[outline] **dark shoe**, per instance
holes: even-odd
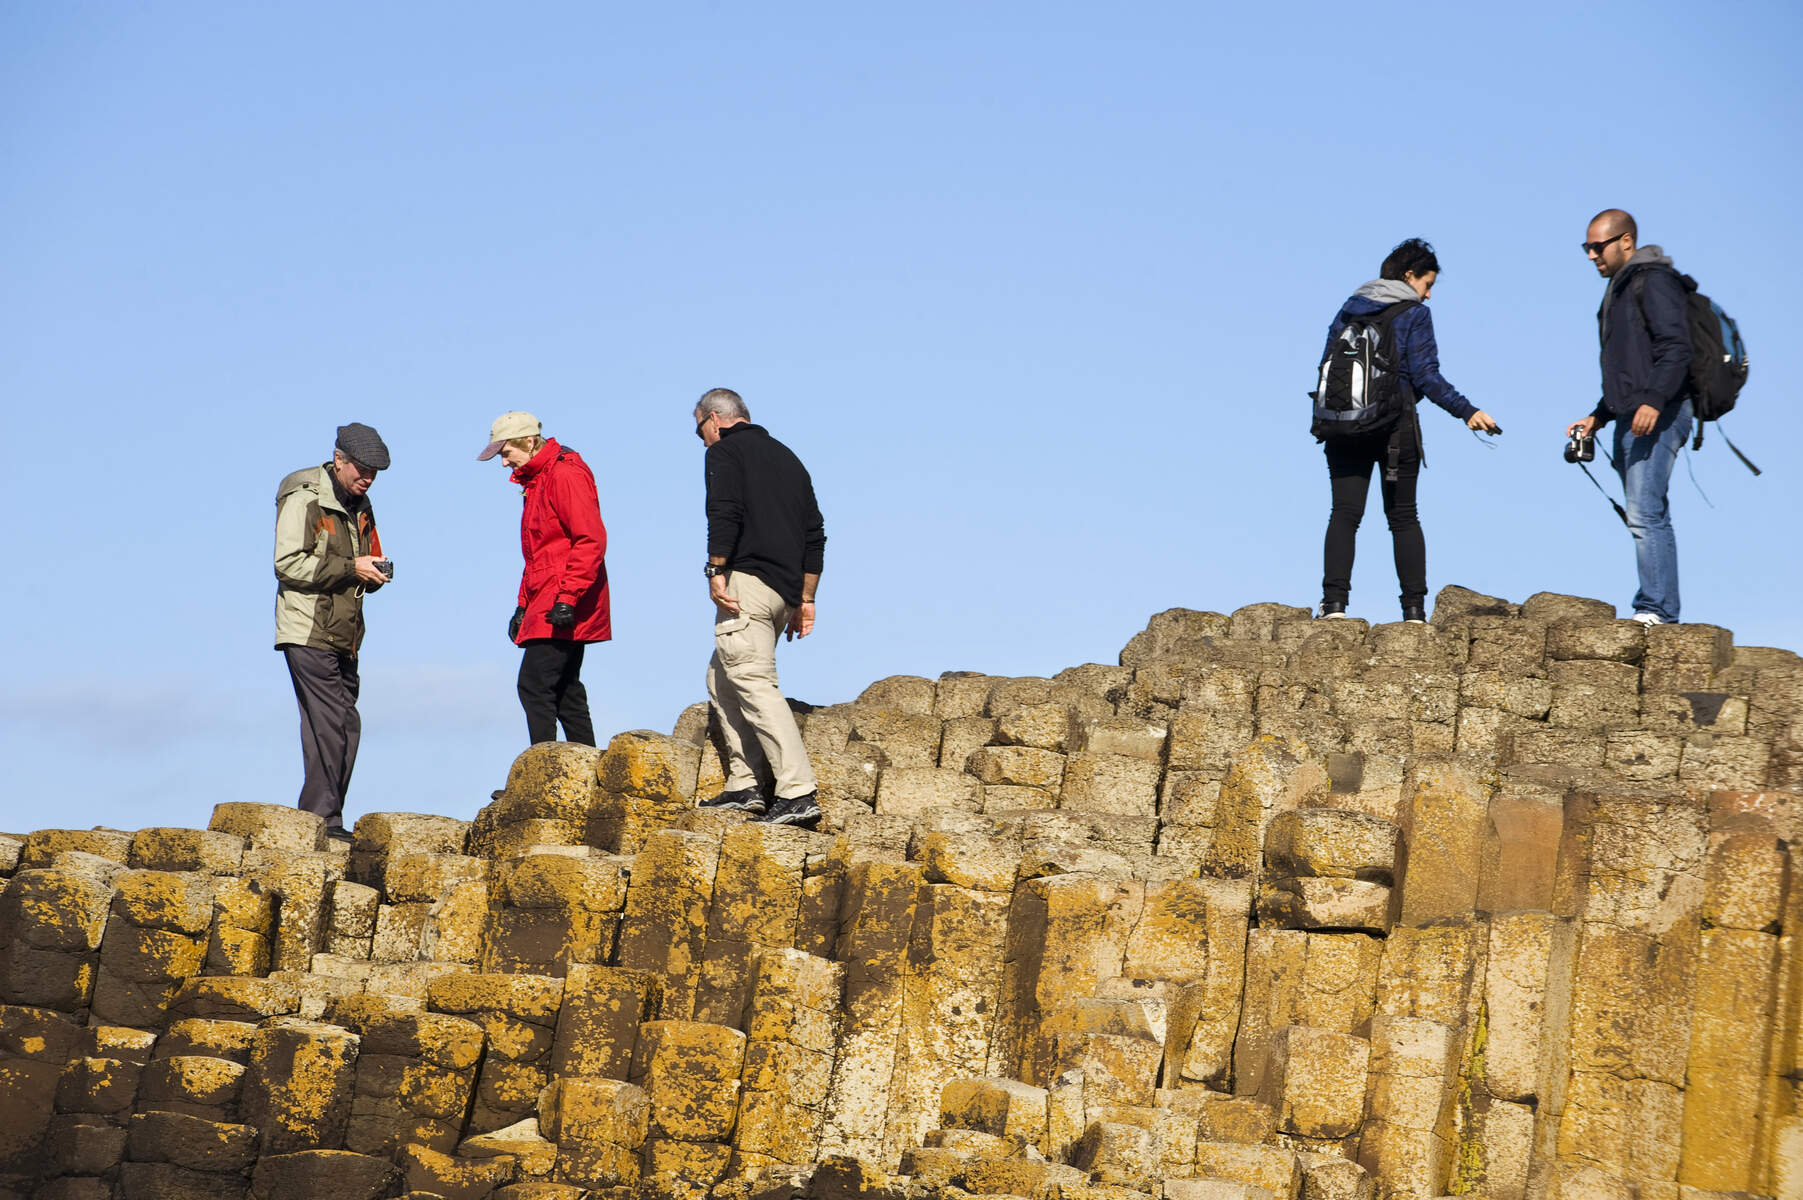
[[[765,823],[798,826],[804,828],[812,828],[822,815],[817,803],[817,792],[811,792],[792,798],[778,798],[768,814],[760,819]]]
[[[755,816],[765,813],[767,806],[767,799],[759,787],[725,791],[714,797],[699,802],[698,807],[747,812]]]
[[[327,826],[326,835],[328,839],[336,841],[350,842],[354,841],[354,834],[343,826]]]
[[[1319,607],[1319,618],[1346,618],[1346,605],[1342,603],[1323,601]]]
[[[1426,624],[1427,616],[1424,605],[1419,603],[1412,604],[1406,603],[1403,606],[1403,622],[1408,623]]]

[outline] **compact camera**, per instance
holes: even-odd
[[[1595,440],[1593,435],[1583,434],[1570,437],[1564,451],[1564,459],[1569,463],[1585,463],[1595,460]]]
[[[392,581],[394,574],[394,565],[391,560],[383,559],[377,560],[373,563],[376,570],[388,580]]]

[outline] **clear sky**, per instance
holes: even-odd
[[[778,653],[786,693],[818,704],[848,699],[879,676],[963,669],[1032,675],[1114,656],[1154,611],[1317,600],[1328,485],[1305,398],[1332,312],[1404,236],[1429,237],[1444,267],[1432,302],[1446,376],[1506,429],[1491,446],[1424,404],[1428,462],[1420,487],[1432,589],[1453,582],[1519,600],[1541,589],[1600,596],[1627,612],[1636,581],[1629,536],[1561,452],[1564,426],[1595,403],[1597,278],[1577,247],[1592,212],[1619,204],[1739,319],[1755,363],[1729,433],[1767,472],[1754,480],[1713,437],[1704,448],[1672,483],[1686,619],[1730,626],[1742,643],[1803,647],[1797,392],[1787,361],[1803,319],[1797,288],[1802,19],[1795,4],[1266,5],[13,3],[0,4],[0,389],[11,439],[1,591],[0,827],[202,825],[220,800],[293,801],[301,777],[294,698],[272,641],[274,485],[326,456],[338,423],[374,424],[394,455],[372,492],[397,581],[367,603],[362,748],[347,815],[394,808],[473,816],[526,742],[505,628],[519,579],[518,494],[495,463],[474,462],[495,414],[524,407],[593,465],[609,529],[615,642],[591,650],[585,674],[598,729],[663,728],[698,698],[710,646],[696,397],[727,385],[811,467],[830,536],[817,634]],[[1388,538],[1374,495],[1353,584],[1353,616],[1397,616]]]

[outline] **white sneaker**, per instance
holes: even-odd
[[[1666,623],[1657,614],[1647,611],[1637,611],[1628,618],[1649,627]]]
[[[1323,614],[1322,619],[1346,619],[1349,617],[1344,611],[1338,612],[1331,612]]]

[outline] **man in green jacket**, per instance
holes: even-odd
[[[324,817],[329,837],[349,839],[343,823],[343,807],[360,740],[357,657],[364,631],[363,594],[377,590],[392,578],[393,565],[384,557],[367,493],[377,473],[390,465],[389,451],[375,429],[357,422],[339,427],[331,462],[290,473],[278,486],[274,568],[278,583],[275,645],[285,656],[300,711],[305,775],[297,806]]]

